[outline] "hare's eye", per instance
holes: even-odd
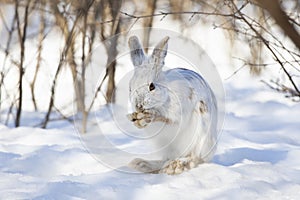
[[[149,88],[150,92],[151,91],[155,89],[155,85],[152,83],[150,83]]]

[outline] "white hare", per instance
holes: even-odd
[[[157,173],[178,174],[194,167],[201,163],[210,161],[214,154],[216,148],[217,132],[217,103],[214,94],[204,79],[197,73],[188,69],[178,68],[163,71],[164,61],[167,54],[167,50],[169,37],[166,37],[157,44],[151,56],[146,56],[142,47],[137,37],[132,35],[129,40],[129,45],[131,52],[131,57],[134,68],[134,74],[130,82],[130,100],[135,111],[127,117],[139,128],[144,128],[146,132],[153,135],[151,139],[157,146],[161,155],[161,160],[146,160],[137,158],[132,161],[129,166],[139,171],[147,173]],[[154,135],[154,130],[158,133]]]

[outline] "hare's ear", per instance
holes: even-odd
[[[130,48],[131,54],[131,59],[134,66],[138,66],[142,65],[143,61],[145,60],[145,56],[144,51],[141,44],[139,40],[136,36],[131,36],[129,39],[128,43]]]
[[[155,65],[156,66],[162,68],[164,64],[164,60],[167,54],[168,44],[169,37],[167,36],[159,42],[156,46],[152,53],[151,57]]]

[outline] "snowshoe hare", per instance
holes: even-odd
[[[217,132],[217,104],[215,96],[206,81],[196,72],[182,68],[177,68],[163,71],[164,61],[167,54],[169,36],[160,41],[154,49],[151,56],[145,55],[144,51],[137,37],[133,35],[128,41],[131,52],[131,59],[134,66],[134,74],[129,83],[130,96],[130,100],[135,111],[127,117],[131,120],[137,128],[144,128],[146,132],[154,136],[150,138],[160,150],[161,160],[146,160],[137,158],[130,162],[129,166],[141,172],[150,173],[157,173],[178,174],[184,171],[195,167],[201,163],[210,161],[214,154],[216,148]],[[157,134],[153,135],[154,130]],[[159,131],[157,127],[160,127]]]

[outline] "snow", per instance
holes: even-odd
[[[211,163],[203,164],[198,167],[180,175],[171,176],[163,174],[148,174],[130,173],[125,166],[115,169],[108,167],[93,156],[83,143],[83,138],[93,134],[80,135],[70,123],[66,122],[59,128],[43,129],[26,127],[10,128],[3,125],[0,128],[0,177],[0,199],[155,199],[284,199],[297,199],[300,195],[300,137],[299,132],[300,104],[283,103],[289,101],[280,95],[274,94],[261,84],[260,87],[236,88],[233,81],[225,82],[227,109],[226,119],[216,155]],[[132,141],[115,134],[113,141],[119,141],[115,144],[127,148],[141,148]],[[105,116],[106,125],[105,129],[114,130],[115,126],[111,117]],[[121,155],[115,153],[111,159],[116,160],[122,160]],[[278,97],[270,99],[263,97],[271,94]]]

